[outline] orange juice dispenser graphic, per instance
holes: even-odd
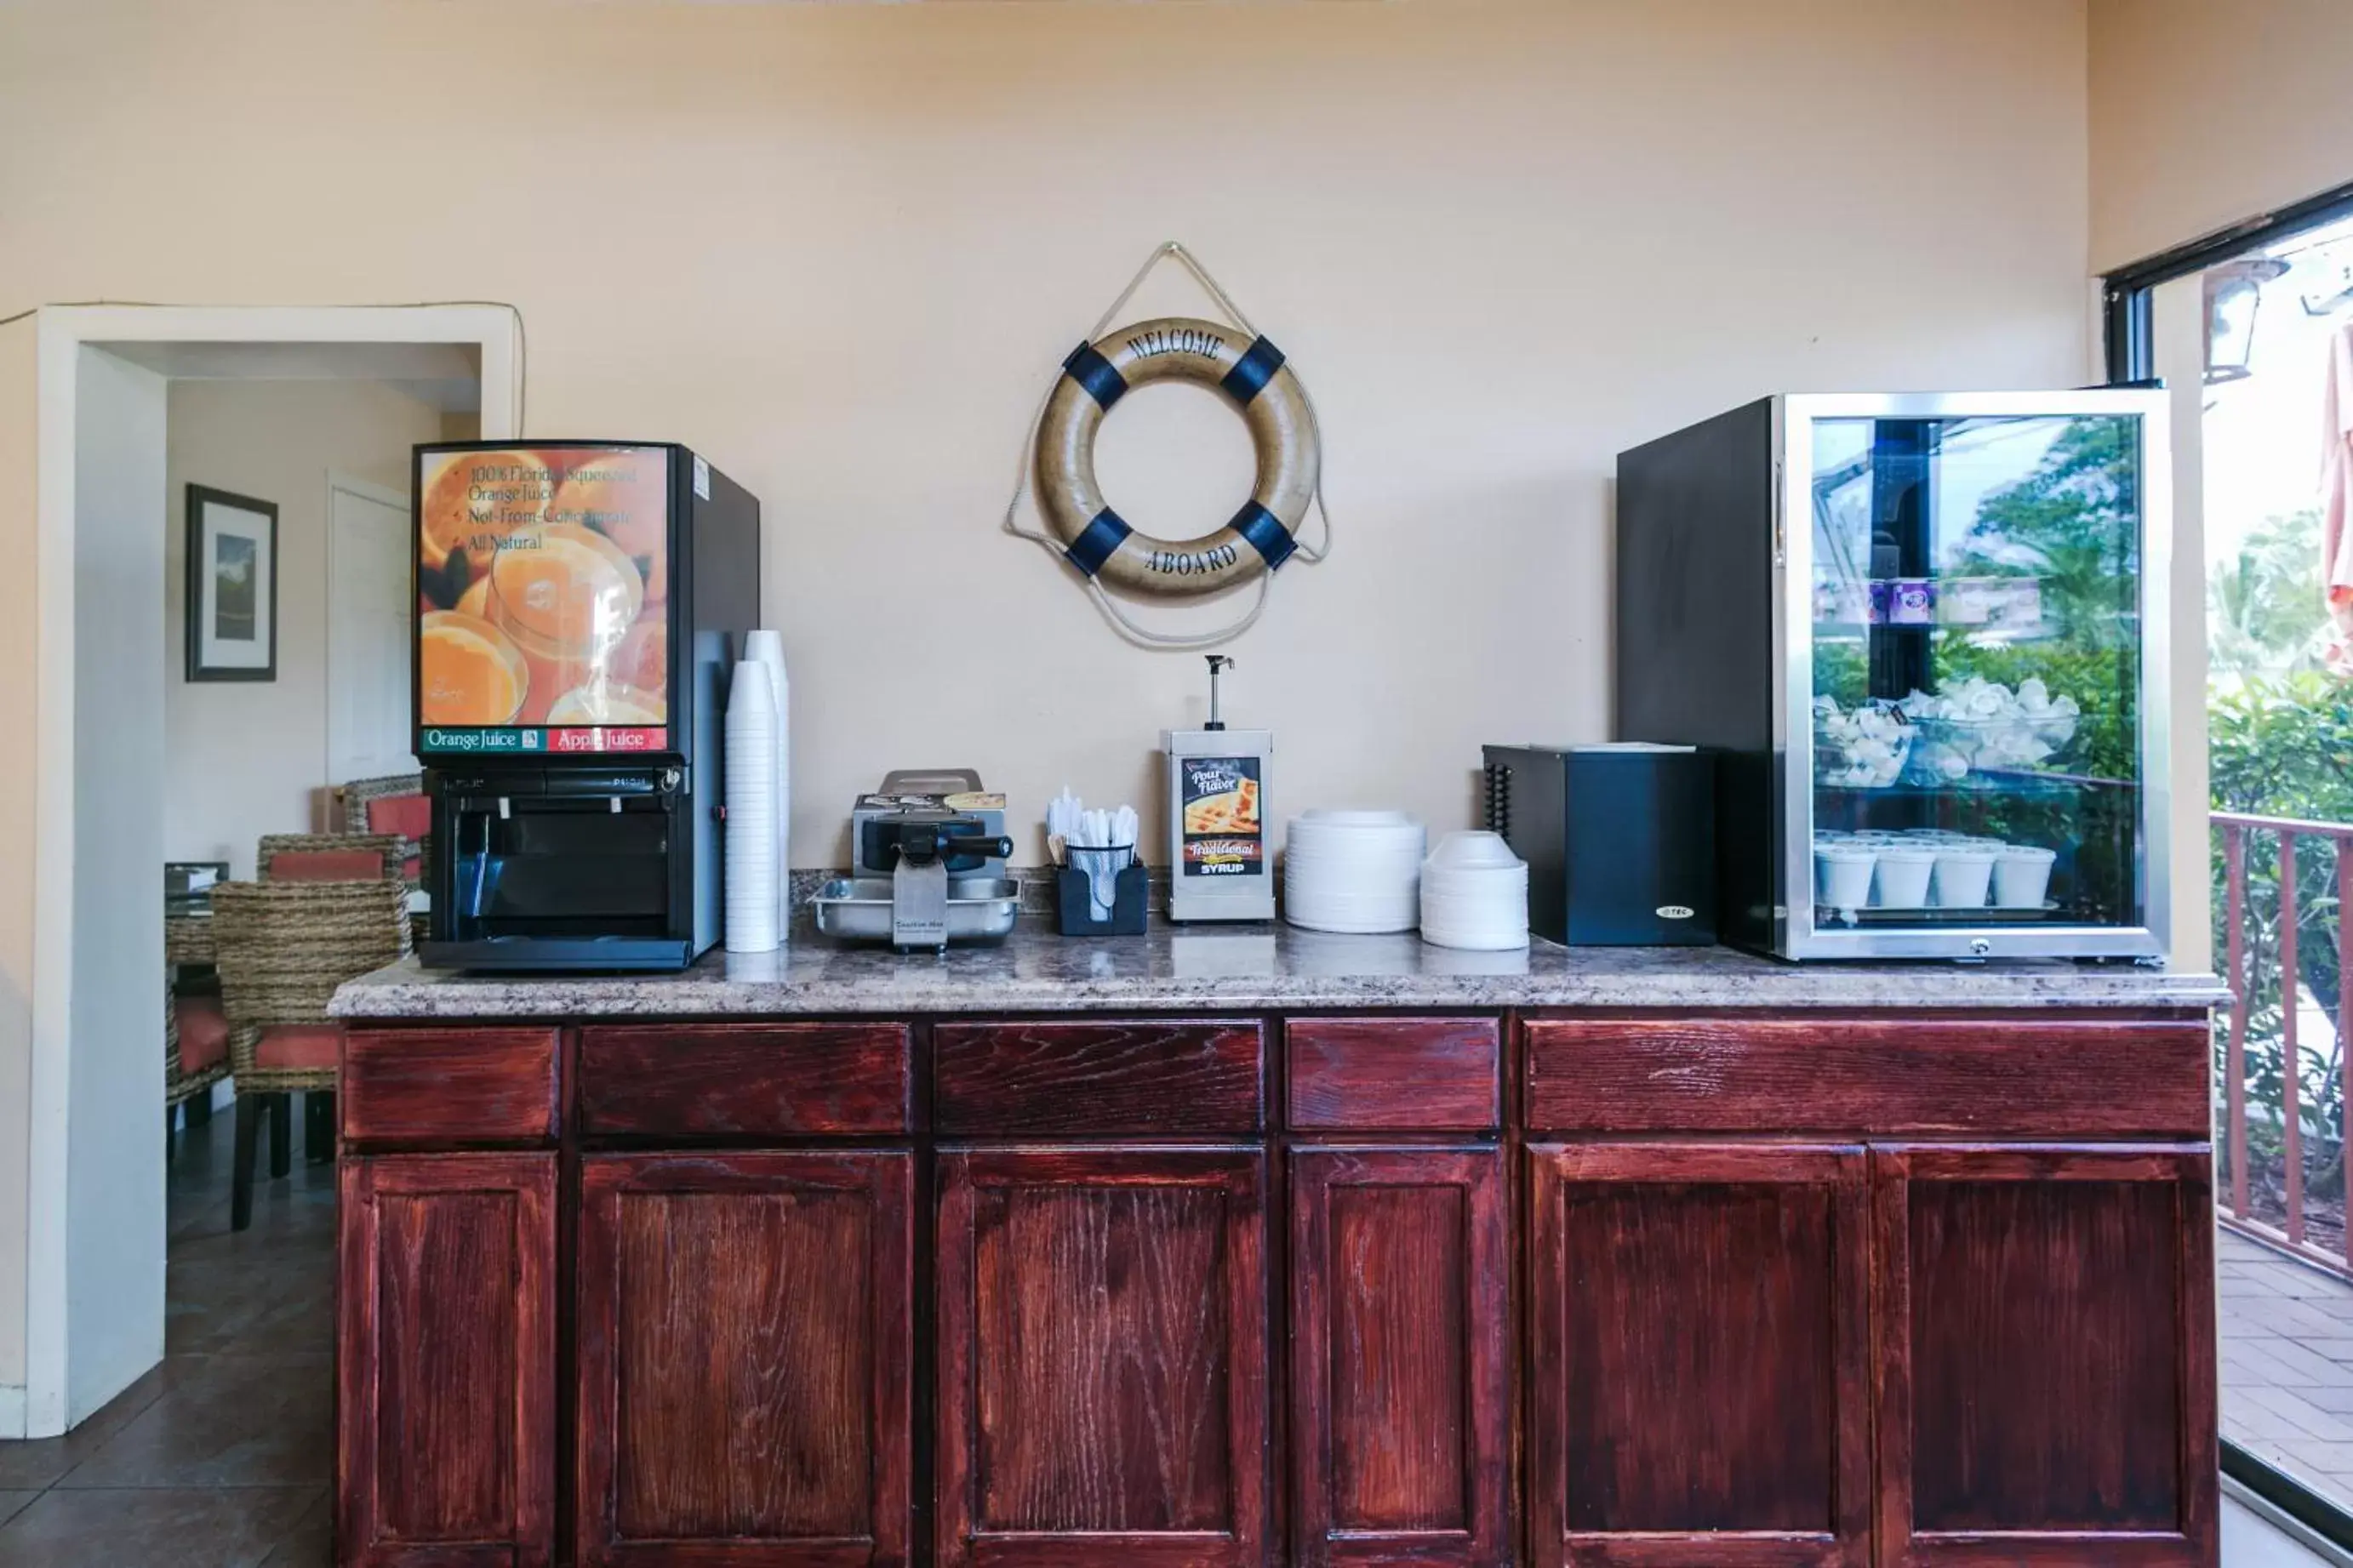
[[[415,449],[417,616],[414,679],[416,745],[436,807],[427,965],[482,970],[682,968],[719,938],[721,747],[726,679],[758,616],[759,505],[750,494],[683,446],[637,442],[431,443]]]

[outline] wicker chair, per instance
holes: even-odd
[[[230,1074],[230,1063],[224,1058],[192,1073],[184,1071],[181,1054],[180,1007],[182,1000],[168,983],[165,987],[164,1032],[164,1061],[167,1159],[169,1154],[174,1110],[185,1102],[188,1104],[187,1119],[192,1128],[208,1120],[211,1106],[210,1092],[213,1086]]]
[[[223,884],[213,893],[216,961],[230,1033],[230,1058],[237,1091],[236,1161],[232,1211],[233,1229],[248,1226],[261,1112],[267,1107],[272,1121],[272,1176],[290,1171],[290,1093],[333,1090],[340,1063],[340,1028],[327,1017],[326,1004],[340,983],[397,960],[409,951],[405,885],[393,879],[376,881],[295,881]]]
[[[283,834],[262,836],[259,841],[256,858],[257,877],[264,882],[282,879],[273,872],[273,865],[280,856],[372,856],[379,860],[381,879],[406,889],[407,884],[402,869],[407,842],[395,835],[351,834]],[[291,879],[321,880],[315,877]]]
[[[337,787],[339,827],[346,834],[366,834],[379,831],[370,816],[370,807],[376,801],[424,795],[422,772],[352,780]],[[410,837],[403,858],[416,860],[419,874],[411,880],[416,884],[429,879],[430,834],[418,834]]]
[[[340,830],[348,833],[369,833],[368,804],[377,799],[424,794],[422,772],[412,773],[353,780],[337,786]]]

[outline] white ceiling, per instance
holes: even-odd
[[[372,342],[351,343],[233,342],[119,342],[100,344],[111,353],[175,380],[368,380],[387,383],[444,412],[478,412],[480,407],[479,350],[471,344]]]

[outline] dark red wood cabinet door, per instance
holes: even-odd
[[[1863,1568],[1871,1555],[1866,1159],[1861,1147],[1643,1143],[1531,1146],[1527,1521],[1535,1564],[1654,1564],[1662,1568]]]
[[[907,1562],[911,1531],[913,1236],[912,1156],[902,1151],[589,1156],[583,1160],[578,1240],[576,1542],[583,1568],[893,1568]]]
[[[1398,1563],[1497,1565],[1508,1563],[1509,1281],[1503,1156],[1497,1149],[1302,1147],[1290,1155],[1292,1452],[1293,1562],[1303,1565]]]
[[[2006,1146],[1873,1149],[1882,1562],[1888,1568],[1919,1565],[2096,1563],[2119,1568],[2208,1568],[2218,1553],[2214,1292],[2209,1155],[2201,1144],[2067,1148]]]
[[[937,1242],[937,1556],[940,1563],[1029,1568],[1238,1568],[1268,1561],[1270,1403],[1262,1152],[1235,1148],[943,1150]]]
[[[543,1568],[554,1560],[555,1499],[555,1157],[549,1154],[393,1156],[347,1159],[340,1173],[337,1462],[337,1562],[367,1568]]]

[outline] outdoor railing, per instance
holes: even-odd
[[[2353,1025],[2353,924],[2338,917],[2353,901],[2353,825],[2218,812],[2210,818],[2219,837],[2225,891],[2222,923],[2226,979],[2233,997],[2221,1047],[2226,1195],[2224,1223],[2292,1249],[2323,1266],[2353,1277],[2353,1230],[2345,1221],[2352,1203],[2343,1079],[2348,1026]],[[2319,1003],[2330,1038],[2306,1048],[2301,1002],[2308,953],[2324,991],[2333,978],[2334,1007]],[[2307,1183],[2307,1128],[2324,1157],[2318,1181]],[[2329,840],[2328,865],[2315,852],[2319,840]],[[2305,1078],[2309,1055],[2319,1070],[2314,1081]],[[2251,1124],[2250,1068],[2256,1092]]]

